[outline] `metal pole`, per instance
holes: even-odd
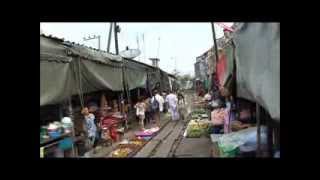
[[[157,66],[157,67],[159,74],[159,86],[160,90],[159,94],[161,94],[162,90],[163,92],[162,87],[161,74],[160,68]]]
[[[256,112],[257,128],[257,150],[256,154],[257,152],[257,157],[261,157],[261,142],[260,144],[261,140],[261,129],[260,124],[261,126],[260,122],[261,124],[260,119],[261,121],[260,116],[260,107],[258,103],[256,103]]]
[[[268,155],[269,157],[273,157],[273,130],[274,130],[271,120],[272,119],[268,117],[267,120],[268,127],[266,128],[268,128],[267,131],[267,137],[268,151]]]
[[[118,35],[117,37],[118,30],[117,32],[118,29],[116,23],[114,23],[114,29],[115,43],[116,55],[120,54],[119,53],[118,48]]]
[[[108,38],[107,51],[109,54],[110,50],[111,37],[112,31],[113,23],[110,23],[109,32]]]
[[[159,58],[159,54],[160,42],[160,38],[159,36],[158,43],[158,47],[157,54],[157,58]]]

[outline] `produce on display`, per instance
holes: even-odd
[[[203,109],[197,109],[193,110],[194,111],[190,114],[206,114],[206,111]]]
[[[193,129],[189,129],[187,132],[187,137],[190,138],[198,138],[202,136],[203,132],[203,130],[199,128],[200,129],[195,128]]]
[[[199,119],[203,118],[207,118],[209,116],[205,113],[207,112],[203,109],[195,109],[191,114],[191,118],[194,119],[198,119],[199,117]]]
[[[119,158],[124,157],[128,157],[129,153],[130,153],[133,151],[129,148],[120,148],[112,152],[112,157],[116,157]]]
[[[140,147],[144,145],[145,143],[145,141],[137,139],[133,139],[135,140],[129,140],[131,141],[126,140],[122,141],[119,145],[119,147],[124,147],[122,148],[127,147],[133,149],[139,148]]]
[[[134,144],[120,144],[118,147],[118,149],[128,148],[132,150],[133,151],[137,149],[138,148],[140,147]]]
[[[139,145],[137,146],[141,146],[145,143],[143,141],[139,140],[132,140],[134,141],[130,141],[130,144]]]
[[[191,120],[188,125],[187,128],[186,133],[186,137],[193,138],[198,138],[202,136],[203,135],[208,135],[208,131],[210,127],[211,122],[207,120]]]

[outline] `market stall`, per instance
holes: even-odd
[[[83,116],[80,110],[85,107],[89,107],[89,112],[94,114],[96,124],[104,128],[108,133],[103,132],[102,135],[109,134],[115,142],[120,138],[116,138],[124,133],[124,129],[128,129],[128,121],[132,104],[131,93],[137,91],[139,95],[142,88],[148,91],[149,85],[153,85],[160,81],[166,81],[168,77],[167,73],[163,71],[143,63],[128,59],[99,50],[94,49],[58,38],[41,34],[40,37],[40,110],[47,106],[52,105],[62,106],[64,101],[69,101],[67,109],[71,109],[68,116],[72,119],[74,131],[72,135],[68,134],[68,142],[78,147],[80,156],[86,151],[85,145],[86,133]],[[41,146],[46,146],[51,143],[59,144],[61,138],[67,136],[61,132],[56,131],[56,138],[49,139],[48,133],[43,130],[40,136],[41,142]],[[148,78],[148,74],[156,73],[154,78]],[[162,83],[164,88],[170,88],[170,85]],[[57,121],[58,117],[53,117],[51,121]],[[48,126],[49,121],[47,124],[42,124],[42,126]],[[102,114],[107,110],[107,114]],[[43,152],[44,148],[40,150]]]

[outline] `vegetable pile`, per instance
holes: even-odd
[[[129,154],[130,153],[133,151],[129,148],[120,148],[112,152],[112,157],[118,157],[116,158],[127,157]]]
[[[208,135],[209,129],[210,131],[210,126],[211,122],[210,121],[200,120],[191,120],[187,127],[187,133],[186,137],[191,138],[198,138],[204,135]]]
[[[207,117],[206,111],[203,109],[195,109],[191,114],[191,118],[194,119],[205,117]]]

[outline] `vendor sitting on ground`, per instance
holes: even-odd
[[[227,115],[226,112],[227,114],[225,107],[226,109],[226,106],[224,102],[220,100],[218,100],[218,104],[217,108],[214,109],[211,113],[211,119],[213,124],[213,128],[214,134],[221,134],[221,132],[224,128],[225,119]]]
[[[97,132],[97,128],[94,121],[95,117],[92,113],[89,113],[89,109],[86,107],[84,107],[81,112],[84,116],[86,124],[88,136],[88,143],[89,141],[88,145],[90,149],[92,148],[96,139]]]

